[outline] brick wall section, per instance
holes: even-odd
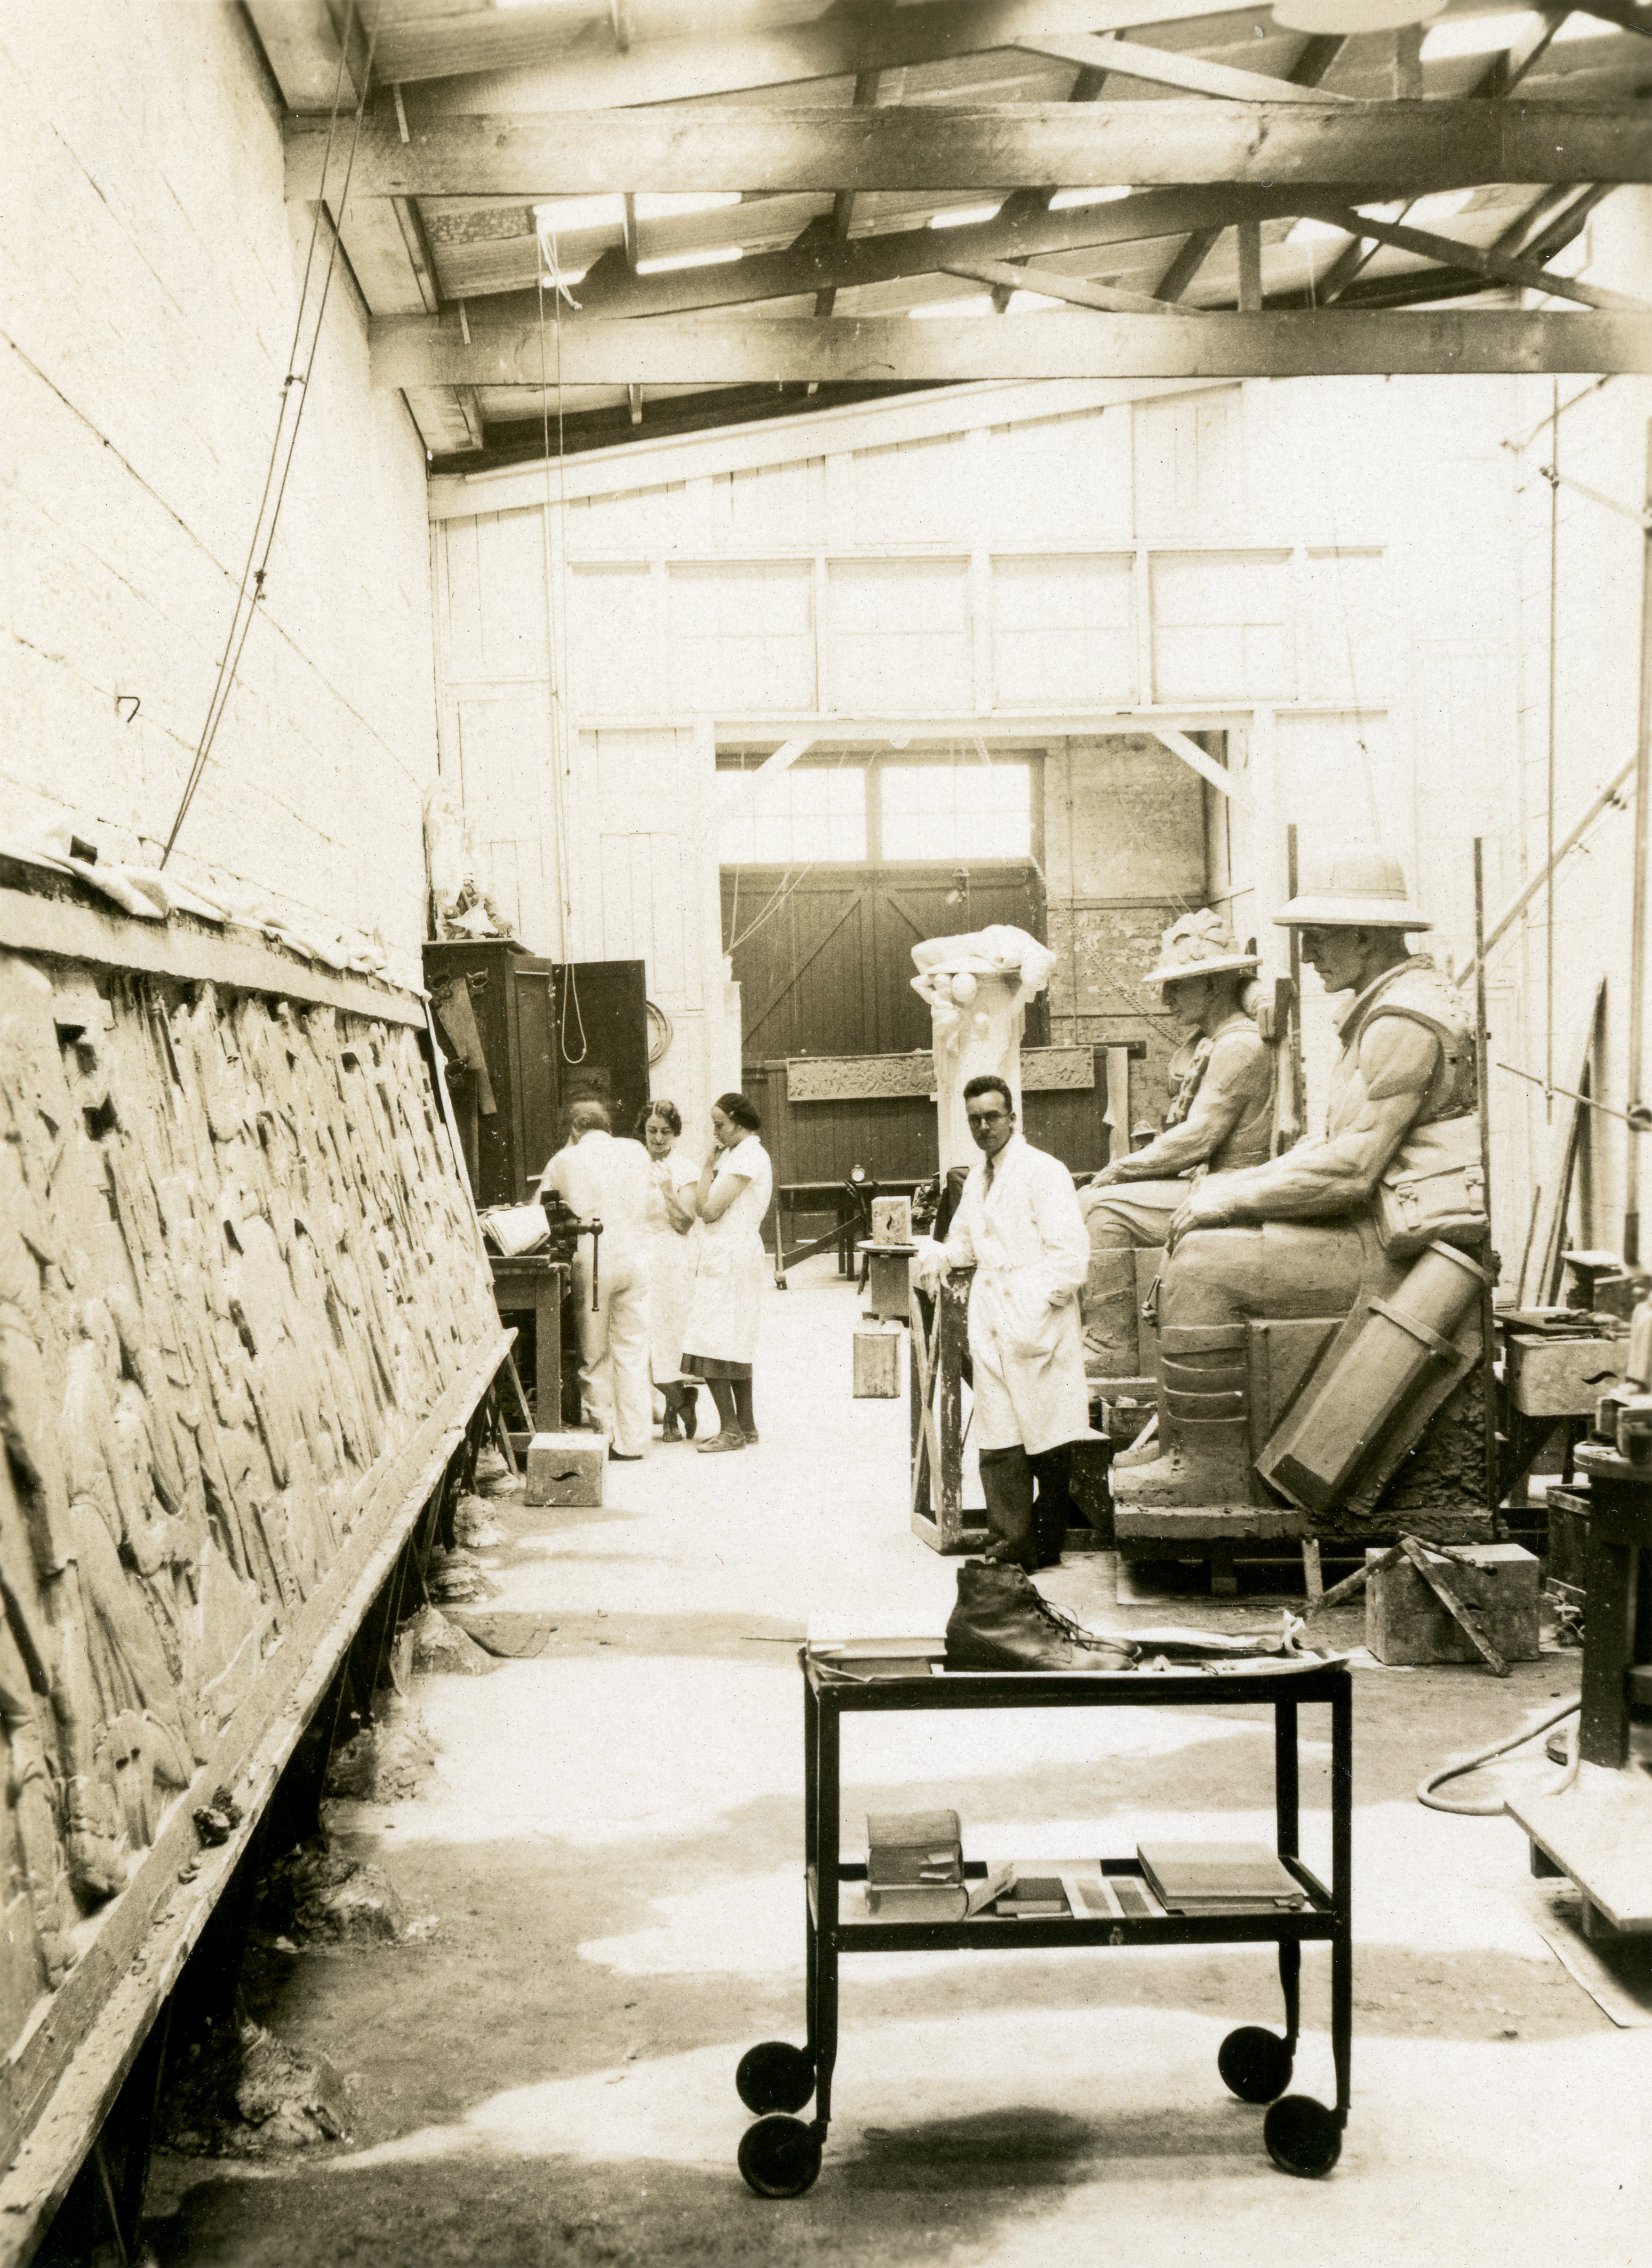
[[[284,205],[278,97],[240,10],[212,4],[136,9],[77,0],[71,11],[8,11],[0,27],[0,833],[26,836],[66,815],[114,856],[159,855],[203,723],[262,490],[294,323],[311,217]],[[422,792],[437,768],[424,450],[399,396],[369,391],[365,310],[341,258],[258,621],[244,649],[239,683],[172,863],[181,879],[253,885],[312,921],[381,932],[396,975],[416,976],[423,920]],[[142,697],[136,722],[116,721],[116,691]]]

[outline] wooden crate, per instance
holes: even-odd
[[[902,1334],[897,1324],[861,1328],[854,1332],[852,1394],[855,1398],[896,1398],[900,1391],[900,1368],[899,1351]]]
[[[1366,1587],[1366,1645],[1378,1660],[1388,1664],[1477,1663],[1481,1660],[1467,1636],[1409,1561],[1374,1572]],[[1486,1636],[1507,1660],[1532,1660],[1539,1656],[1538,1609],[1538,1561],[1516,1543],[1465,1546],[1464,1556],[1473,1562],[1474,1574],[1457,1562],[1444,1563],[1452,1582],[1479,1593],[1471,1602],[1481,1609]],[[1383,1555],[1368,1550],[1367,1563]]]

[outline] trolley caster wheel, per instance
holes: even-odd
[[[789,2117],[769,2115],[749,2129],[740,2143],[737,2157],[738,2169],[749,2189],[761,2198],[785,2198],[800,2196],[812,2188],[822,2166],[822,2136],[816,2127]]]
[[[1283,2097],[1271,2105],[1264,2120],[1264,2139],[1272,2162],[1285,2172],[1306,2178],[1320,2177],[1331,2171],[1340,2157],[1343,2133],[1337,2115],[1310,2097],[1293,2095]]]
[[[1229,2034],[1222,2043],[1217,2058],[1219,2073],[1226,2085],[1236,2097],[1250,2103],[1270,2103],[1282,2095],[1293,2074],[1294,2056],[1284,2041],[1268,2030],[1256,2027],[1243,2027]]]
[[[743,2105],[757,2115],[800,2110],[809,2100],[815,2090],[815,2069],[808,2052],[784,2042],[770,2041],[755,2045],[742,2056],[735,2075],[736,2090]]]

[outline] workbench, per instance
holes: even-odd
[[[1249,2025],[1228,2034],[1217,2058],[1221,2078],[1242,2101],[1267,2104],[1263,2139],[1276,2166],[1301,2176],[1324,2175],[1337,2162],[1349,2110],[1353,1980],[1351,1914],[1352,1680],[1346,1663],[1310,1662],[1206,1671],[944,1672],[940,1655],[913,1657],[910,1672],[867,1677],[832,1668],[830,1659],[806,1648],[799,1655],[804,1690],[807,2045],[769,2040],[746,2052],[735,2078],[741,2101],[758,2117],[740,2144],[739,2169],[757,2195],[781,2198],[803,2194],[817,2178],[830,2121],[838,2026],[838,1961],[844,1953],[964,1952],[1266,1943],[1276,1945],[1286,2017],[1284,2036]],[[1035,1709],[1205,1707],[1261,1704],[1274,1712],[1275,1849],[1307,1896],[1301,1910],[1129,1918],[1001,1918],[989,1912],[947,1922],[863,1918],[845,1911],[844,1885],[853,1904],[867,1867],[840,1858],[840,1732],[844,1715]],[[1309,2096],[1286,2095],[1299,2042],[1302,1946],[1325,1941],[1331,1948],[1331,2040],[1337,2098],[1331,2110]],[[1317,1704],[1331,1710],[1331,1881],[1328,1889],[1300,1859],[1299,1710]],[[1133,1858],[1103,1860],[1104,1877],[1141,1877]],[[987,1870],[976,1861],[964,1873],[978,1880]],[[814,2119],[795,2117],[814,2097]]]
[[[571,1285],[571,1265],[540,1254],[509,1256],[490,1255],[496,1304],[502,1320],[507,1314],[528,1312],[535,1317],[535,1423],[537,1432],[564,1431],[562,1403],[563,1301]]]
[[[1585,1566],[1584,1651],[1576,1778],[1562,1793],[1517,1794],[1508,1799],[1507,1811],[1529,1835],[1533,1874],[1569,1876],[1583,1893],[1585,1933],[1607,1937],[1652,1933],[1652,1772],[1633,1758],[1627,1673],[1635,1664],[1652,1661],[1652,1470],[1636,1466],[1604,1444],[1591,1441],[1576,1450],[1576,1464],[1589,1484],[1589,1521]]]

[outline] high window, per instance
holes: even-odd
[[[777,778],[744,791],[720,828],[719,858],[724,865],[953,862],[971,859],[1025,859],[1034,855],[1036,829],[1036,760],[1021,755],[990,760],[976,752],[915,761],[900,754],[887,759],[856,752],[838,757],[801,759]],[[720,758],[719,777],[729,783],[763,763],[763,753]]]

